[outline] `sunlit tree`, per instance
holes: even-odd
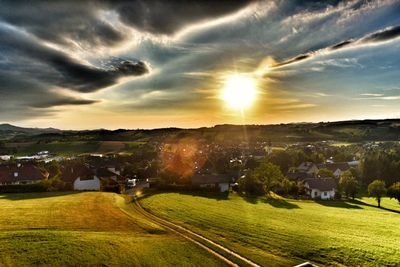
[[[397,182],[393,184],[388,188],[387,195],[391,198],[397,199],[400,205],[400,182]]]
[[[380,207],[381,199],[386,193],[386,191],[385,182],[381,180],[374,180],[373,182],[369,184],[368,189],[369,195],[376,198],[376,199],[378,203],[378,207]]]

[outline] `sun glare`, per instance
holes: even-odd
[[[225,85],[222,92],[222,99],[226,102],[229,107],[238,109],[242,109],[247,108],[252,105],[256,97],[257,92],[256,87],[256,82],[252,77],[244,75],[233,75],[226,78]]]

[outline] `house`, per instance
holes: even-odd
[[[88,166],[84,164],[76,164],[72,166],[67,166],[62,168],[62,180],[74,190],[79,191],[99,191],[101,187],[100,179],[96,176],[94,172]]]
[[[313,176],[313,175],[303,172],[295,171],[297,172],[289,172],[286,174],[287,178],[293,181],[302,181],[308,178],[312,178]]]
[[[319,198],[324,200],[328,199],[332,199],[335,197],[335,193],[337,190],[337,186],[335,180],[332,178],[309,178],[311,179],[306,179],[304,182],[305,188],[309,189],[308,190],[308,194],[309,194],[311,198],[316,199],[320,199]]]
[[[310,175],[315,175],[319,172],[319,168],[318,167],[315,163],[311,162],[303,162],[297,167],[297,171],[306,173]]]
[[[43,180],[48,178],[49,174],[48,172],[40,170],[39,168],[32,163],[12,163],[0,165],[0,185],[8,185],[29,184],[33,184],[41,182]]]
[[[217,174],[196,174],[192,176],[191,181],[193,186],[197,186],[201,188],[219,188],[220,193],[221,192],[227,192],[229,191],[230,183],[232,182],[232,178],[230,176]]]
[[[328,163],[318,164],[317,168],[318,167],[320,169],[327,169],[332,171],[334,176],[336,177],[340,177],[343,173],[344,172],[350,169],[350,165],[346,162],[339,162],[335,163]]]
[[[96,176],[100,178],[102,178],[108,180],[112,180],[117,181],[120,176],[120,174],[112,171],[108,168],[107,167],[103,167],[95,170]]]
[[[7,161],[8,161],[14,156],[10,155],[0,155],[0,160]]]

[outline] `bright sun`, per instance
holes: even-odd
[[[252,77],[244,75],[233,75],[226,78],[225,85],[222,92],[222,98],[230,107],[238,109],[243,109],[249,107],[254,102],[257,93],[255,80]]]

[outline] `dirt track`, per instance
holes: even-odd
[[[139,202],[137,200],[135,196],[134,199],[135,205],[137,209],[141,214],[149,219],[153,222],[160,225],[168,230],[177,234],[194,243],[204,249],[218,258],[225,263],[230,266],[248,266],[259,267],[260,265],[231,250],[211,240],[188,229],[159,217],[143,209]]]

